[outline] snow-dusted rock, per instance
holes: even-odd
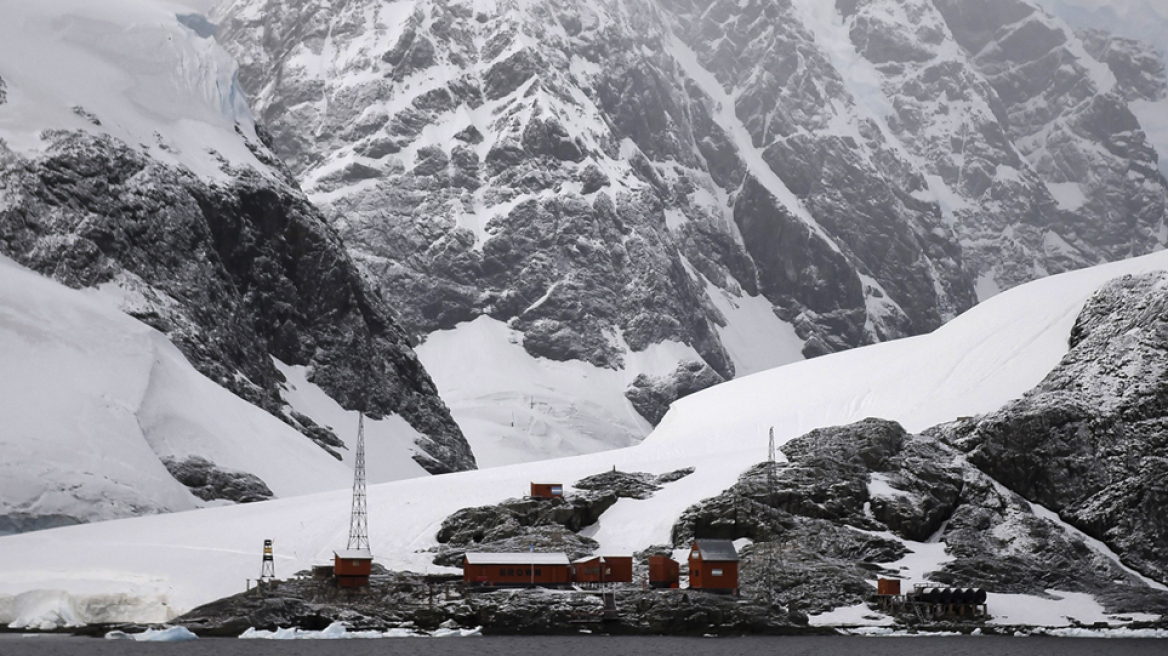
[[[944,427],[941,434],[968,454],[969,460],[1017,493],[1057,513],[1060,518],[1113,548],[1131,567],[1159,581],[1168,577],[1168,520],[1165,516],[1165,434],[1163,428],[1168,412],[1166,385],[1168,378],[1168,324],[1168,277],[1163,273],[1121,278],[1100,289],[1081,312],[1071,335],[1071,350],[1042,382],[1023,398],[991,414]]]
[[[0,254],[71,287],[85,289],[166,335],[201,373],[304,434],[338,460],[351,436],[340,437],[324,423],[334,417],[310,417],[289,404],[284,376],[274,361],[306,368],[308,380],[349,409],[364,409],[371,417],[404,417],[412,458],[433,473],[474,468],[469,447],[387,307],[361,275],[335,233],[264,144],[236,80],[237,68],[200,21],[153,2],[88,3],[77,0],[51,0],[11,6],[0,28],[0,65],[7,101],[0,106]],[[173,507],[172,500],[111,506],[115,517]],[[46,490],[76,485],[89,469],[42,480]],[[18,465],[21,441],[32,436],[6,434],[5,462]],[[195,455],[231,467],[198,450],[192,453],[158,453],[159,457]],[[189,425],[167,425],[165,432],[189,434]],[[252,439],[238,427],[221,438]],[[110,517],[109,509],[92,508],[91,518]],[[73,461],[67,454],[49,455],[48,461]],[[23,515],[15,527],[37,525]],[[101,497],[95,492],[80,492],[79,498]],[[68,302],[52,311],[69,314]],[[73,520],[88,515],[76,507]]]
[[[1150,251],[1163,243],[1164,183],[1124,96],[1108,85],[1113,76],[1069,29],[1021,0],[961,9],[961,3],[926,0],[648,2],[426,0],[289,6],[275,0],[235,0],[218,9],[219,38],[241,63],[241,76],[279,153],[401,316],[405,331],[421,339],[485,316],[507,323],[527,353],[537,359],[580,361],[631,375],[592,386],[607,389],[606,403],[571,408],[580,421],[563,428],[556,395],[514,395],[499,381],[466,398],[448,382],[456,416],[485,448],[496,441],[535,445],[507,450],[511,460],[520,452],[565,454],[628,443],[630,430],[602,431],[591,426],[625,421],[623,392],[637,375],[659,376],[698,358],[723,378],[859,345],[931,330],[981,299],[1036,277]],[[667,342],[686,346],[651,372],[638,355]],[[1147,58],[1124,55],[1108,62],[1137,62],[1139,79],[1155,80]],[[1001,15],[982,35],[968,16]],[[1036,29],[1035,52],[1010,49]],[[742,349],[742,343],[779,345],[771,350]],[[543,405],[530,424],[514,419]],[[982,37],[998,55],[981,52]]]

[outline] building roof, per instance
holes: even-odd
[[[631,559],[631,556],[609,555],[591,555],[593,556],[588,556],[572,561],[572,564],[580,564],[596,560],[600,560],[602,562],[606,562],[612,560],[624,558],[627,559]]]
[[[525,552],[495,553],[467,552],[465,556],[468,564],[479,565],[568,565],[570,564],[567,554],[562,553],[547,553]]]
[[[372,555],[370,550],[364,549],[347,550],[335,550],[334,554],[341,559],[354,560],[372,560]]]
[[[699,539],[694,541],[696,546],[701,553],[703,559],[707,561],[732,562],[736,562],[740,559],[732,541],[728,540],[713,540]]]

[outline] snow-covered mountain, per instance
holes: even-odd
[[[338,462],[350,459],[345,444],[354,437],[356,409],[363,407],[380,427],[370,438],[398,456],[374,476],[390,478],[473,468],[471,451],[388,308],[352,262],[335,233],[264,144],[246,103],[232,58],[213,40],[214,25],[179,5],[141,0],[95,3],[78,0],[4,3],[0,32],[0,254],[121,310],[139,322],[94,316],[94,333],[86,330],[73,301],[6,262],[0,309],[20,326],[6,331],[5,361],[21,363],[31,376],[24,380],[5,367],[4,383],[22,390],[0,402],[22,420],[0,426],[7,485],[21,492],[0,499],[4,530],[192,507],[196,500],[167,476],[161,460],[179,458],[169,471],[193,488],[205,486],[217,467],[256,476],[277,496],[346,486]],[[146,325],[165,335],[200,373],[271,415],[267,425],[191,377]],[[324,458],[308,458],[301,447],[278,448],[266,435],[284,438],[298,430],[307,449]],[[58,395],[46,371],[67,391],[70,371],[90,372],[77,383],[80,396]],[[37,345],[44,346],[45,373],[33,366]],[[60,300],[37,304],[25,286]],[[271,453],[266,466],[253,457],[261,445]],[[43,499],[27,486],[39,480]],[[175,411],[186,392],[189,408]],[[243,489],[237,501],[254,497]]]
[[[296,4],[273,0],[233,0],[217,7],[218,38],[241,63],[241,79],[279,154],[401,316],[404,329],[425,342],[419,352],[483,463],[494,464],[626,445],[640,439],[673,399],[715,382],[811,356],[932,330],[981,299],[1034,278],[1162,248],[1167,186],[1133,108],[1142,101],[1125,94],[1133,57],[1107,58],[1064,24],[1022,0],[859,0],[839,3],[796,1],[361,0]],[[1162,86],[1162,68],[1137,73]]]
[[[1134,285],[1116,277],[1168,271],[1168,253],[1162,253],[1047,278],[996,296],[931,334],[862,348],[790,365],[726,383],[676,402],[650,438],[636,446],[598,454],[374,485],[369,489],[370,535],[374,556],[389,568],[433,572],[441,522],[461,508],[491,504],[524,494],[531,480],[570,482],[611,469],[658,474],[695,466],[694,473],[667,484],[647,499],[621,498],[582,532],[607,553],[624,553],[673,543],[674,525],[684,512],[734,486],[744,472],[767,458],[767,431],[773,426],[780,446],[814,429],[878,417],[899,421],[912,434],[957,418],[992,413],[1039,385],[1073,373],[1077,361],[1099,373],[1131,371],[1131,365],[1094,349],[1067,354],[1074,331],[1076,347],[1109,334],[1132,340],[1131,320],[1148,329],[1148,343],[1163,339],[1155,312],[1142,317],[1138,300],[1114,292]],[[27,623],[78,621],[158,620],[242,589],[244,579],[257,574],[263,539],[275,539],[277,573],[283,577],[326,559],[347,535],[350,493],[339,491],[291,499],[57,529],[0,538],[0,621]],[[978,473],[977,487],[1010,513],[1009,522],[975,537],[994,544],[1003,567],[1037,553],[1036,541],[1071,545],[1073,557],[1097,564],[1099,572],[1122,574],[1125,586],[1163,590],[1163,585],[1122,566],[1114,549],[1072,527],[1057,514]],[[990,600],[999,622],[1022,623],[1039,611],[1066,624],[1066,616],[1108,618],[1103,608],[1084,592],[1071,589],[1052,597],[999,593]],[[967,555],[949,548],[970,543],[970,536],[955,533],[950,541],[942,529],[937,541],[919,542],[891,532],[878,535],[908,549],[902,561],[887,565],[916,581]],[[871,477],[867,494],[894,498],[899,480]],[[1150,370],[1156,369],[1155,386],[1164,383],[1158,355],[1151,352]],[[980,519],[965,514],[954,530],[966,531]],[[803,437],[801,449],[814,451],[818,441]],[[1161,308],[1165,292],[1159,283],[1156,304]],[[823,445],[840,438],[823,431]],[[1139,398],[1144,387],[1126,386]],[[941,467],[970,466],[950,460]]]

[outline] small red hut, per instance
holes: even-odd
[[[690,588],[715,592],[736,593],[738,586],[738,554],[731,540],[704,540],[700,539],[694,541],[689,557],[690,581]]]
[[[334,552],[334,573],[339,587],[363,587],[368,585],[373,558],[369,549],[353,549],[351,550],[339,550]]]
[[[632,556],[590,556],[573,562],[571,568],[573,583],[619,583],[632,581]]]
[[[463,556],[464,583],[478,587],[567,587],[571,582],[569,558],[564,553],[541,553],[527,552],[505,553],[481,553],[469,552]]]
[[[563,485],[558,483],[536,483],[532,482],[530,496],[534,498],[542,498],[547,499],[563,497]]]
[[[669,556],[649,556],[648,562],[649,568],[649,584],[651,588],[679,588],[680,564]]]

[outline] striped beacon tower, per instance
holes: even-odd
[[[260,579],[259,580],[261,584],[265,582],[270,582],[275,580],[273,546],[273,540],[265,538],[263,546],[263,554]]]

